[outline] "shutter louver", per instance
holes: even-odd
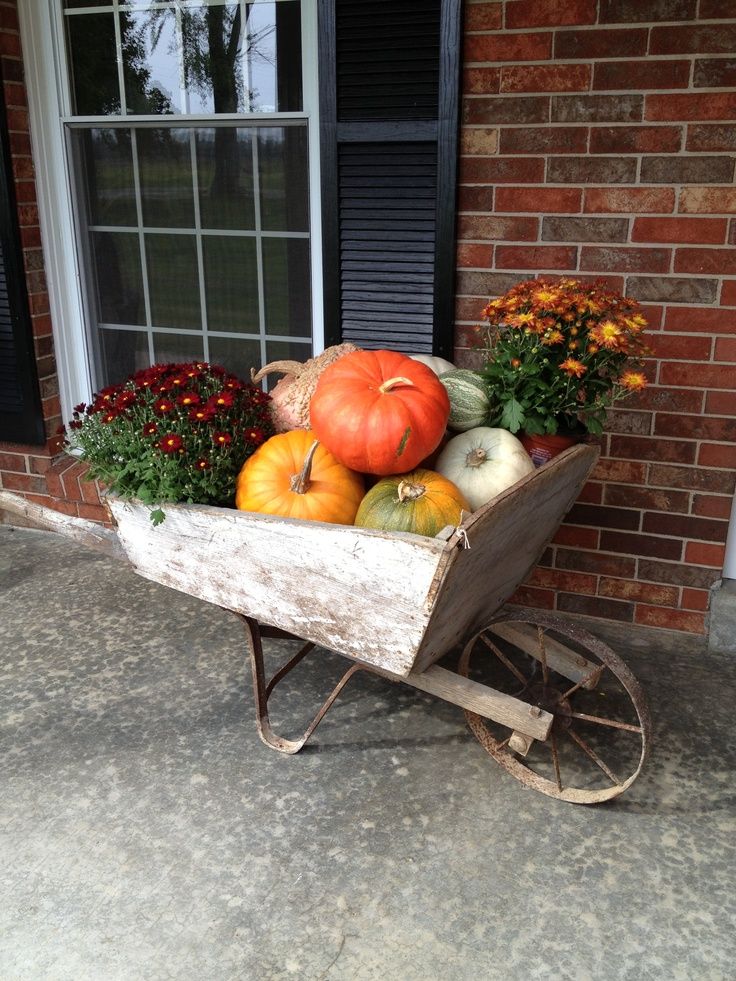
[[[323,0],[320,10],[322,45],[320,55],[326,344],[348,340],[362,347],[452,355],[452,286],[455,238],[439,241],[438,229],[454,228],[455,159],[457,151],[457,73],[459,58],[459,0],[377,0],[369,5],[361,0]]]

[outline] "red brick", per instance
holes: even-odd
[[[459,243],[457,249],[456,262],[459,267],[476,268],[490,268],[492,264],[493,247],[485,245],[474,245]]]
[[[730,187],[694,187],[681,189],[679,197],[679,211],[686,213],[710,213],[715,214],[736,213],[736,188]]]
[[[99,505],[95,506],[90,504],[80,503],[78,506],[78,511],[79,517],[89,520],[109,524],[110,522],[109,516],[105,508]]]
[[[611,599],[596,596],[592,597],[566,593],[559,593],[557,599],[557,609],[561,611],[614,620],[628,622],[632,621],[634,608],[632,603]]]
[[[647,533],[694,539],[713,542],[725,542],[728,522],[709,518],[670,513],[661,513],[649,512],[644,514],[642,530]]]
[[[643,56],[647,53],[648,29],[599,29],[582,31],[555,31],[554,56],[558,59],[570,59],[621,58]]]
[[[672,385],[684,387],[695,387],[732,390],[734,386],[734,373],[732,368],[726,365],[684,365],[674,364],[662,364],[660,371],[660,381],[665,385]]]
[[[645,556],[676,561],[680,559],[682,552],[682,543],[679,539],[644,535],[619,531],[602,531],[600,546],[603,551],[616,552],[637,556]]]
[[[571,509],[566,519],[569,523],[580,525],[588,525],[600,528],[613,528],[631,530],[638,530],[640,522],[639,512],[629,508],[618,508],[593,504],[575,503]]]
[[[681,604],[683,609],[689,610],[708,611],[710,603],[710,593],[706,590],[698,590],[685,587],[682,591],[682,599]]]
[[[23,82],[23,66],[21,60],[17,57],[3,55],[0,59],[3,80],[7,80]]]
[[[614,579],[605,577],[600,580],[599,591],[600,595],[619,599],[671,607],[675,607],[679,599],[679,591],[677,587],[638,582],[627,579]]]
[[[556,122],[636,122],[642,119],[643,111],[643,96],[632,93],[631,94],[601,95],[580,94],[572,96],[553,96],[551,100],[551,121]]]
[[[600,23],[625,23],[684,20],[689,21],[695,19],[697,0],[647,0],[643,4],[641,0],[601,0],[599,18]]]
[[[461,212],[478,212],[487,213],[493,210],[493,187],[486,187],[460,186],[458,189],[458,210]]]
[[[685,553],[685,562],[691,563],[695,565],[700,565],[718,569],[722,569],[725,553],[725,546],[722,544],[708,544],[701,542],[690,542],[686,544]]]
[[[721,468],[736,469],[736,445],[729,445],[721,442],[719,443],[703,443],[700,447],[697,461],[699,466]]]
[[[646,249],[603,246],[584,246],[581,251],[580,270],[601,270],[631,272],[667,272],[670,266],[671,250],[664,248],[650,248]]]
[[[488,67],[478,67],[474,68],[465,69],[462,74],[462,93],[468,95],[482,95],[495,93],[499,91],[500,79],[500,69]]]
[[[598,462],[591,475],[594,479],[630,484],[643,484],[646,479],[646,465],[642,463],[632,462],[602,457]]]
[[[75,461],[72,467],[66,469],[60,474],[63,491],[63,495],[66,499],[78,501],[82,501],[82,494],[79,482],[79,478],[88,472],[88,465],[80,461]]]
[[[682,131],[681,127],[659,126],[655,127],[639,126],[629,127],[595,127],[591,129],[590,146],[590,153],[641,153],[676,152],[680,150],[682,138]]]
[[[516,591],[508,600],[509,603],[526,607],[531,607],[541,609],[554,609],[555,592],[522,585]]]
[[[616,157],[588,156],[580,157],[571,156],[567,157],[551,157],[547,169],[547,183],[578,183],[582,184],[619,183],[630,183],[634,181],[637,167],[636,159],[632,157]]]
[[[41,246],[41,240],[40,227],[37,226],[33,227],[25,226],[20,229],[21,239],[21,243],[24,249]]]
[[[733,125],[703,124],[688,126],[687,132],[686,151],[736,151],[736,129]]]
[[[513,269],[546,270],[567,270],[575,268],[577,259],[577,248],[569,246],[503,246],[499,245],[496,249],[495,262],[497,268]]]
[[[631,508],[639,510],[656,510],[664,512],[674,512],[687,513],[689,506],[689,492],[682,490],[674,490],[661,488],[646,488],[630,486],[619,484],[606,484],[604,491],[604,499],[607,504],[625,508]]]
[[[598,504],[602,502],[603,488],[602,484],[590,481],[584,485],[577,499],[579,502],[594,503]]]
[[[0,485],[3,489],[11,491],[30,492],[41,494],[46,491],[46,485],[43,477],[26,473],[2,471],[0,474]]]
[[[666,310],[665,325],[665,330],[680,331],[691,333],[736,333],[736,311],[726,311],[716,308],[670,307]]]
[[[728,417],[671,415],[662,413],[656,416],[655,433],[663,435],[676,435],[681,437],[718,442],[729,442],[736,441],[736,419]],[[733,397],[736,402],[736,391]]]
[[[463,122],[467,124],[487,125],[508,123],[518,125],[534,123],[545,123],[549,120],[550,96],[505,96],[472,97],[466,98],[463,103]]]
[[[588,127],[560,127],[540,126],[527,128],[517,127],[502,129],[500,136],[500,152],[506,154],[552,153],[575,154],[583,153],[587,150],[588,134]]]
[[[489,296],[499,296],[518,283],[529,277],[524,274],[512,273],[475,272],[462,270],[457,273],[456,280],[457,294],[484,298],[479,308],[479,315]]]
[[[32,319],[32,329],[34,338],[44,338],[52,335],[52,326],[50,314],[48,312],[34,315]]]
[[[723,244],[726,238],[727,220],[719,218],[666,218],[662,217],[652,218],[639,217],[635,219],[632,234],[632,241],[643,242],[702,243]]]
[[[705,634],[705,615],[700,613],[669,609],[641,604],[637,604],[635,611],[635,623],[643,625],[698,634]]]
[[[567,0],[563,5],[557,0],[511,0],[506,5],[506,29],[513,29],[529,27],[556,27],[566,25],[594,24],[596,19],[596,0]]]
[[[502,28],[502,13],[503,5],[499,2],[465,4],[464,16],[464,28],[465,32],[495,30]]]
[[[29,456],[28,460],[29,466],[29,472],[37,474],[46,474],[52,465],[52,461],[50,457],[46,456]]]
[[[646,437],[612,435],[610,442],[610,452],[612,456],[617,457],[629,458],[635,460],[652,460],[685,464],[695,463],[695,444],[689,441],[669,440]]]
[[[692,510],[693,514],[708,517],[717,518],[723,520],[728,521],[730,516],[732,503],[731,499],[727,496],[707,495],[697,494],[693,496]]]
[[[736,249],[727,247],[722,249],[692,248],[682,248],[676,250],[674,268],[676,272],[684,272],[704,274],[729,275],[736,275]]]
[[[733,179],[734,160],[725,156],[692,156],[674,156],[647,156],[642,159],[640,178],[642,183],[714,185],[728,183]]]
[[[699,17],[701,20],[706,19],[725,19],[734,17],[732,0],[700,0]]]
[[[502,34],[486,35],[467,35],[464,42],[464,59],[465,63],[480,62],[502,62],[535,61],[550,58],[552,49],[552,32],[511,34],[506,32]]]
[[[696,88],[736,88],[736,58],[717,58],[696,59],[693,74],[693,83]]]
[[[581,211],[582,191],[576,188],[550,188],[498,187],[496,194],[496,211],[501,212],[562,213],[572,213]]]
[[[78,513],[77,504],[73,502],[52,497],[47,500],[47,505],[54,510],[61,513],[74,517],[78,517]]]
[[[723,53],[730,54],[736,47],[736,24],[700,25],[687,24],[682,26],[652,27],[649,48],[649,55],[696,53],[696,54]]]
[[[589,242],[623,242],[628,239],[629,218],[587,217],[547,217],[543,218],[542,241],[563,241],[576,243]]]
[[[688,89],[691,63],[687,60],[676,61],[647,59],[646,61],[622,61],[600,62],[595,65],[593,89],[607,90],[620,89],[629,92],[633,91],[637,92],[647,89]]]
[[[640,301],[650,301],[679,303],[707,304],[715,301],[718,283],[716,279],[679,278],[672,276],[630,276],[627,283],[627,293]]]
[[[736,94],[728,93],[688,93],[690,94],[663,95],[655,94],[646,96],[644,119],[648,120],[677,121],[723,120],[736,118]]]
[[[650,467],[649,485],[707,491],[728,494],[733,493],[736,475],[730,472],[715,470],[707,470],[696,467],[683,467],[654,464]]]
[[[474,183],[537,183],[544,180],[545,162],[543,158],[483,157],[466,157],[460,159],[459,172],[459,182]]]
[[[17,34],[4,31],[0,34],[0,54],[17,58],[21,57],[20,39]]]
[[[498,149],[498,132],[497,128],[475,127],[464,127],[461,132],[460,151],[461,156],[472,155],[488,156],[496,153]]]
[[[720,301],[722,306],[736,306],[736,280],[732,281],[724,281],[722,286],[721,297]]]
[[[556,548],[556,566],[563,569],[577,570],[590,573],[630,578],[635,576],[636,561],[633,557],[620,555],[612,555],[601,552],[585,552],[574,549]]]
[[[687,389],[667,388],[651,385],[641,392],[628,398],[625,405],[642,409],[660,411],[701,413],[703,404],[703,393]]]
[[[8,6],[4,6],[0,8],[0,29],[11,31],[19,31],[18,17],[15,3]]]
[[[594,595],[596,591],[597,577],[592,575],[546,568],[538,567],[533,570],[527,581],[528,585],[552,589],[558,591],[563,591]]]
[[[571,546],[589,549],[597,549],[599,540],[599,532],[597,528],[577,527],[563,524],[558,530],[553,540],[554,544]]]
[[[485,216],[460,216],[458,223],[458,239],[484,240],[535,241],[538,233],[538,219],[530,217],[502,216],[491,215]]]
[[[639,412],[620,409],[614,410],[609,409],[606,419],[606,431],[614,433],[644,435],[649,435],[651,431],[652,414],[647,412]]]
[[[650,345],[654,351],[655,356],[664,359],[679,360],[706,361],[710,360],[711,338],[702,336],[690,337],[676,336],[672,334],[662,334],[649,337]]]
[[[676,563],[642,558],[638,560],[638,579],[643,580],[686,586],[699,589],[708,589],[718,577],[717,573],[713,570]]]
[[[551,65],[508,66],[501,69],[500,92],[526,92],[530,93],[549,92],[575,92],[588,91],[592,72],[589,65]]]
[[[717,338],[715,345],[715,361],[724,362],[736,363],[736,338]],[[733,398],[736,402],[736,393]]]
[[[670,188],[657,188],[641,187],[637,188],[585,188],[584,212],[605,213],[611,212],[639,214],[646,213],[670,213],[674,210],[675,192]]]
[[[709,414],[729,415],[736,416],[736,397],[733,392],[706,392],[705,408],[705,412]]]
[[[481,318],[481,311],[484,304],[476,297],[464,297],[455,295],[455,317],[457,321],[468,321],[476,325]],[[475,334],[462,328],[458,327],[455,334],[455,344],[460,347],[469,345],[477,341],[477,333]]]

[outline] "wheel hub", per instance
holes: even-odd
[[[532,703],[554,716],[553,728],[566,729],[571,725],[572,708],[569,700],[563,697],[562,690],[553,685],[538,682],[530,685],[527,690],[528,696]]]

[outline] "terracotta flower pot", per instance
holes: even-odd
[[[530,434],[524,433],[520,436],[520,440],[530,456],[535,467],[539,467],[543,465],[566,449],[582,441],[586,432],[572,433],[559,432],[555,434]]]

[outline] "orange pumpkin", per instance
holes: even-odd
[[[460,524],[463,512],[470,514],[471,508],[463,495],[453,483],[444,477],[430,470],[416,469],[411,473],[383,478],[366,494],[358,510],[354,524],[359,527],[408,532],[433,537],[446,526]]]
[[[330,365],[321,375],[310,404],[310,416],[312,427],[319,440],[346,466],[357,471],[382,475],[405,473],[415,467],[437,447],[444,433],[450,410],[449,399],[444,386],[427,366],[396,352],[380,350],[352,352]]]
[[[236,507],[242,510],[300,519],[342,524],[352,524],[364,492],[362,477],[339,463],[329,451],[317,442],[312,431],[297,429],[270,438],[246,461],[236,480]]]

